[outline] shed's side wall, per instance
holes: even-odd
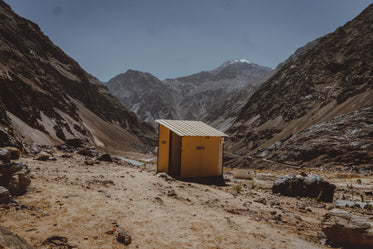
[[[169,159],[169,155],[170,135],[170,130],[162,125],[159,125],[159,131],[158,150],[157,170],[157,172],[163,172],[168,173]]]
[[[218,169],[221,167],[221,159],[218,158],[222,156],[222,148],[221,141],[222,141],[220,137],[182,137],[181,167],[181,177],[197,177],[216,176],[221,175],[222,171]]]

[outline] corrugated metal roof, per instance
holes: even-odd
[[[221,137],[226,137],[229,135],[224,134],[224,133],[200,121],[175,120],[169,120],[162,119],[154,121],[166,127],[180,136],[200,136]]]

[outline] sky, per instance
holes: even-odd
[[[254,63],[273,68],[286,59],[298,48],[315,39],[333,31],[355,17],[370,4],[372,0],[221,0],[5,0],[16,13],[38,24],[42,30],[52,41],[80,64],[88,72],[105,82],[117,75],[131,69],[148,72],[161,79],[174,78],[213,69],[230,59],[246,59]]]

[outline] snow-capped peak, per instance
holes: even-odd
[[[228,61],[228,64],[243,63],[251,64],[251,62],[245,59],[234,59],[236,60],[232,60]]]

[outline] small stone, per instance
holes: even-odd
[[[260,198],[253,201],[260,203],[264,205],[266,205],[266,199],[264,198]]]
[[[366,190],[365,189],[364,194],[368,196],[373,196],[373,192],[370,190]]]
[[[174,197],[178,196],[177,195],[176,192],[172,189],[170,190],[168,190],[167,196]]]
[[[162,172],[161,173],[157,173],[156,176],[162,178],[163,178],[168,181],[174,181],[175,179],[166,173]],[[188,183],[188,186],[191,186],[191,184],[189,185]]]
[[[128,231],[122,229],[118,229],[117,234],[117,241],[124,244],[125,245],[129,245],[132,241],[131,237]]]
[[[88,159],[83,162],[87,165],[94,165],[94,161],[90,159]]]

